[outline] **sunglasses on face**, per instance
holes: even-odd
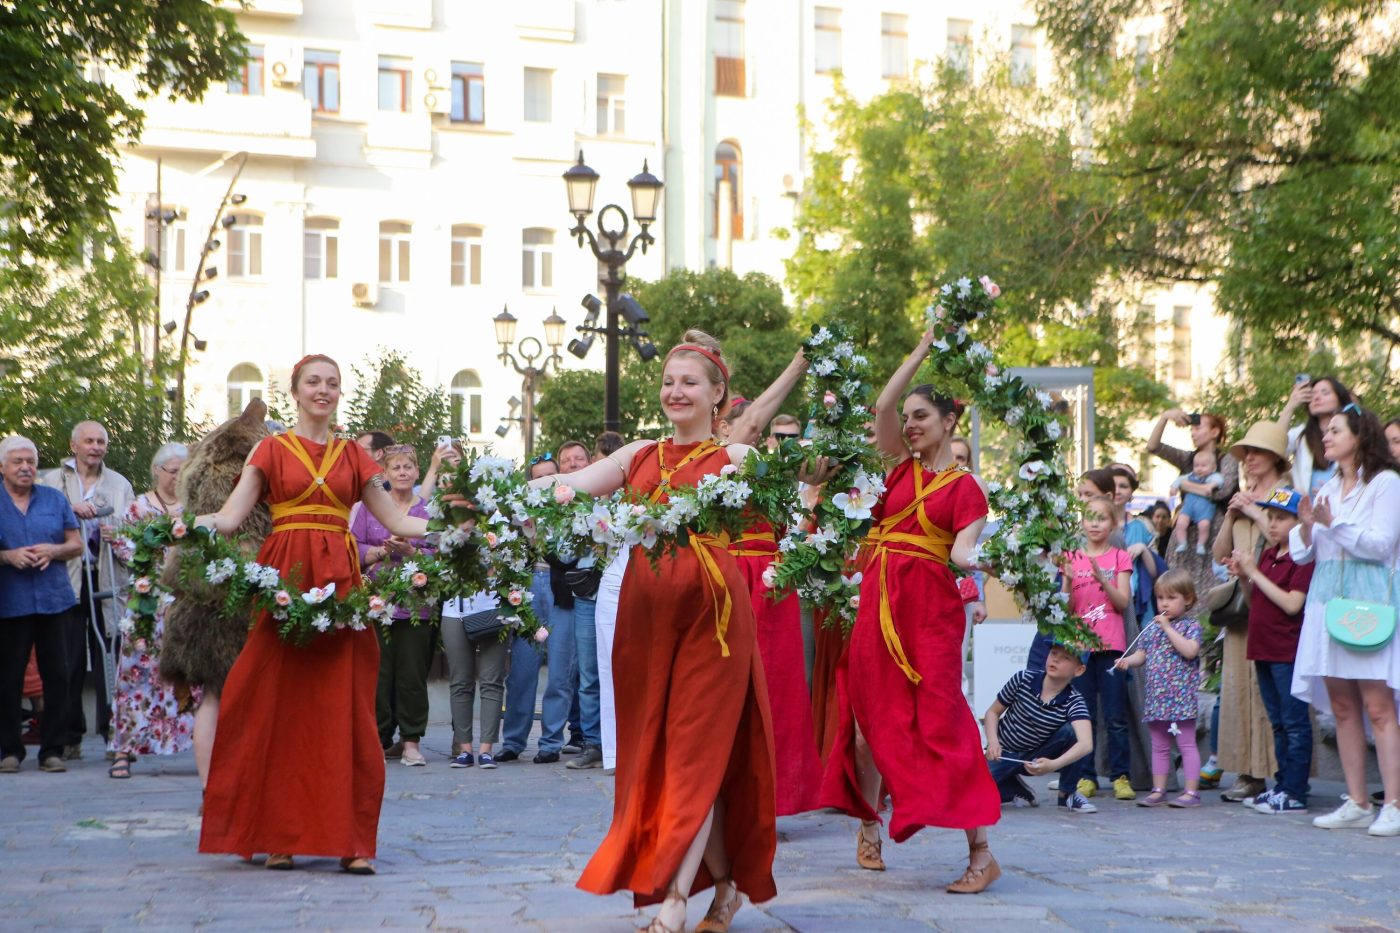
[[[777,432],[773,432],[771,436],[775,439],[779,441],[787,439],[797,439],[800,437],[800,433]]]

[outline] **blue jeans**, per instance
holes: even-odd
[[[1066,722],[1043,746],[1031,752],[1006,748],[1001,749],[1004,756],[1030,761],[1040,758],[1053,759],[1062,754],[1076,743],[1073,727]],[[1012,801],[1013,776],[1027,774],[1023,764],[1002,759],[988,763],[992,778],[997,783],[1002,802]],[[1066,796],[1074,791],[1082,766],[1083,758],[1065,766],[1059,773],[1060,795]]]
[[[534,643],[525,639],[513,636],[510,641],[510,667],[506,682],[502,745],[517,753],[524,751],[533,722],[542,658]],[[533,596],[532,607],[537,617],[548,627],[552,623],[553,601],[548,570],[535,570],[531,589]]]
[[[545,644],[548,681],[542,701],[541,731],[539,751],[549,753],[560,752],[565,740],[565,731],[576,702],[575,686],[577,675],[575,638],[573,628],[574,611],[551,605],[549,620],[549,636]]]
[[[1273,732],[1275,754],[1279,769],[1275,774],[1275,788],[1304,803],[1310,790],[1309,775],[1312,761],[1313,739],[1308,704],[1290,694],[1294,663],[1255,661],[1255,666],[1260,692]]]
[[[597,600],[575,597],[573,627],[576,650],[576,665],[578,677],[578,689],[577,693],[580,721],[580,730],[586,745],[601,749],[600,690],[595,621]]]
[[[1096,734],[1099,722],[1104,724],[1106,733],[1108,778],[1113,779],[1130,773],[1129,756],[1129,739],[1126,708],[1127,689],[1127,672],[1112,673],[1113,665],[1123,654],[1118,651],[1095,651],[1089,655],[1085,673],[1074,680],[1074,685],[1084,698],[1094,722]],[[1094,756],[1088,756],[1082,768],[1082,776],[1097,783],[1097,771]]]

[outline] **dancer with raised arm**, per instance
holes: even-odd
[[[875,422],[876,446],[893,462],[867,543],[858,614],[847,650],[837,668],[840,726],[827,763],[820,802],[862,819],[857,841],[857,862],[865,869],[884,870],[877,813],[882,781],[891,798],[891,838],[900,843],[927,825],[966,830],[969,849],[968,869],[947,890],[953,893],[979,893],[1002,873],[989,849],[987,827],[999,820],[1000,798],[984,758],[977,725],[960,689],[964,608],[950,564],[973,570],[973,554],[989,508],[979,481],[956,464],[950,447],[963,406],[922,384],[904,393],[930,350],[933,334],[930,330],[893,375],[879,397]]]
[[[598,895],[629,889],[637,906],[662,903],[648,930],[658,933],[684,930],[688,897],[714,885],[714,900],[697,931],[726,931],[745,894],[758,903],[777,894],[771,872],[776,846],[773,746],[766,691],[747,586],[727,547],[727,538],[691,534],[688,545],[671,555],[634,554],[623,580],[612,659],[615,676],[618,745],[615,806],[611,828],[577,884]],[[717,341],[700,331],[691,331],[666,357],[659,401],[675,432],[661,442],[635,441],[578,472],[533,481],[539,488],[561,483],[594,495],[608,495],[625,485],[639,494],[665,502],[668,489],[690,485],[744,459],[751,449],[743,445],[721,446],[713,441],[714,421],[727,407],[729,374]]]
[[[340,856],[343,871],[371,875],[386,770],[374,715],[380,649],[374,631],[332,630],[301,647],[282,641],[274,619],[264,612],[256,619],[245,646],[226,681],[208,785],[200,852],[241,854],[268,853],[266,868],[291,870],[293,854]],[[301,588],[334,586],[338,597],[362,582],[357,547],[348,525],[350,507],[359,500],[390,533],[409,540],[427,534],[426,519],[404,515],[378,481],[381,468],[360,445],[332,433],[332,421],[341,393],[339,367],[329,356],[314,355],[303,358],[292,371],[291,394],[298,407],[295,430],[261,440],[251,452],[236,487],[220,510],[196,520],[222,535],[234,534],[259,501],[267,499],[274,524],[256,559],[299,581]]]

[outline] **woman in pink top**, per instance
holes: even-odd
[[[1084,673],[1073,682],[1088,705],[1097,733],[1099,722],[1103,722],[1107,740],[1106,762],[1117,799],[1133,799],[1135,795],[1129,779],[1129,753],[1126,676],[1113,673],[1113,666],[1127,648],[1123,614],[1130,602],[1131,559],[1125,550],[1109,545],[1117,524],[1113,501],[1106,497],[1092,497],[1086,502],[1083,523],[1086,547],[1068,555],[1063,578],[1071,609],[1087,622],[1103,644],[1089,655]],[[1098,788],[1095,755],[1085,761],[1077,790],[1086,797],[1094,796]]]

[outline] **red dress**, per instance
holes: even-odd
[[[380,647],[374,632],[344,630],[319,635],[304,648],[281,641],[269,614],[259,615],[225,685],[207,789],[200,852],[250,856],[256,852],[374,858],[386,768],[374,718]],[[265,476],[265,497],[272,509],[273,526],[256,559],[294,578],[304,590],[334,582],[338,598],[361,582],[355,544],[348,534],[348,509],[381,469],[358,444],[335,438],[328,447],[288,433],[263,440],[249,461]]]
[[[772,564],[778,548],[773,527],[764,521],[733,543],[730,548],[747,583],[756,623],[758,644],[766,681],[774,738],[776,773],[776,812],[779,817],[817,809],[822,772],[813,731],[811,697],[807,680],[799,601],[795,592],[776,600],[761,576]]]
[[[840,724],[824,775],[820,802],[866,820],[878,819],[858,790],[853,742],[857,722],[869,745],[892,802],[890,837],[900,843],[925,826],[967,829],[995,824],[1000,816],[1000,799],[984,757],[979,732],[960,687],[965,611],[946,557],[956,532],[987,514],[987,500],[973,477],[955,467],[933,475],[912,458],[896,467],[887,478],[887,492],[879,505],[863,571],[860,606],[850,642],[837,670]],[[882,586],[887,595],[888,612],[882,612]]]
[[[637,906],[660,902],[715,801],[725,802],[724,828],[734,885],[755,902],[776,896],[772,867],[776,849],[773,742],[765,684],[745,582],[723,538],[691,538],[693,545],[659,557],[654,569],[645,550],[634,553],[622,582],[613,651],[618,747],[614,814],[609,831],[583,872],[577,887],[601,895],[629,889]],[[628,486],[662,501],[665,497],[661,454],[672,486],[691,485],[729,463],[728,452],[708,441],[693,446],[666,442],[637,452],[629,472]],[[688,897],[715,883],[702,863]]]

